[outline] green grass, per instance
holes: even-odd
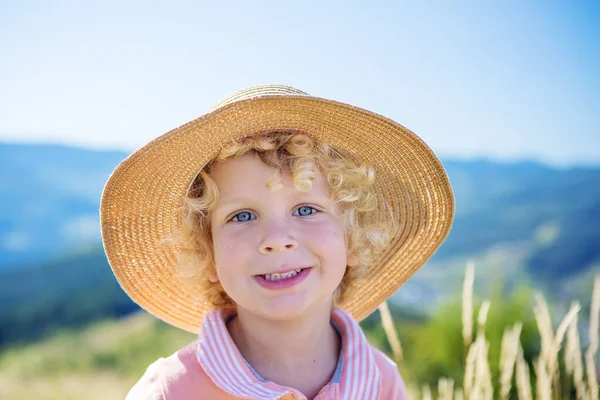
[[[124,398],[127,391],[143,373],[148,365],[160,357],[168,356],[181,347],[194,340],[195,336],[167,325],[144,313],[139,313],[119,321],[114,320],[98,323],[80,331],[62,331],[41,342],[10,349],[0,354],[0,399],[91,399]]]

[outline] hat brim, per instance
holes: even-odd
[[[176,273],[176,253],[173,247],[164,245],[164,240],[174,236],[180,226],[180,212],[183,198],[200,170],[228,144],[247,136],[277,130],[303,132],[340,150],[372,164],[376,172],[375,192],[387,202],[399,224],[399,232],[370,268],[365,280],[341,306],[360,321],[371,313],[425,263],[446,238],[454,218],[454,198],[447,175],[439,159],[419,137],[398,123],[375,113],[350,105],[316,97],[287,95],[258,97],[234,102],[221,107],[159,137],[132,154],[119,164],[109,179],[102,194],[100,214],[104,249],[115,276],[126,293],[141,307],[167,323],[187,331],[197,333],[205,315],[211,307],[193,286],[183,285]]]

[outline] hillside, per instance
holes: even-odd
[[[2,171],[0,175],[0,270],[20,265],[38,262],[71,250],[75,247],[92,245],[97,246],[100,238],[98,220],[98,203],[104,183],[116,165],[126,156],[123,152],[93,151],[54,145],[6,144],[0,142],[0,167]]]
[[[121,289],[110,270],[102,249],[51,261],[28,267],[17,268],[7,271],[0,276],[0,349],[4,344],[19,341],[27,341],[39,339],[60,328],[67,327],[81,327],[93,321],[126,315],[139,309]]]
[[[529,272],[546,280],[554,281],[570,277],[600,262],[600,168],[582,168],[554,169],[538,164],[526,162],[510,164],[501,164],[484,161],[465,162],[447,161],[445,165],[455,191],[457,214],[450,236],[436,255],[438,260],[468,254],[477,254],[491,247],[509,243],[519,243],[527,247],[528,254],[525,261]]]

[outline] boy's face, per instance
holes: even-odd
[[[255,154],[248,154],[240,158],[215,163],[210,174],[218,186],[219,200],[211,216],[212,234],[217,275],[213,280],[219,280],[227,293],[237,304],[238,312],[246,311],[264,317],[278,319],[290,318],[311,311],[318,307],[330,307],[333,293],[341,282],[348,262],[343,226],[335,212],[328,186],[320,173],[313,182],[311,190],[307,192],[299,191],[293,184],[291,177],[285,175],[282,188],[275,190],[268,189],[264,184],[274,175],[274,170],[264,165]],[[292,270],[291,277],[279,279],[271,275]],[[298,268],[303,270],[296,275]]]

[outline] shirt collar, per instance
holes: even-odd
[[[213,309],[206,315],[198,339],[197,358],[204,371],[219,388],[239,398],[246,399],[278,399],[295,390],[269,382],[262,381],[251,369],[244,359],[231,338],[226,327],[226,319],[231,316],[231,312],[223,309]],[[332,311],[331,319],[338,329],[342,337],[341,378],[337,384],[334,378],[330,384],[339,385],[339,399],[377,399],[377,393],[379,388],[380,374],[371,351],[370,345],[366,339],[358,323],[346,312],[337,308]]]

